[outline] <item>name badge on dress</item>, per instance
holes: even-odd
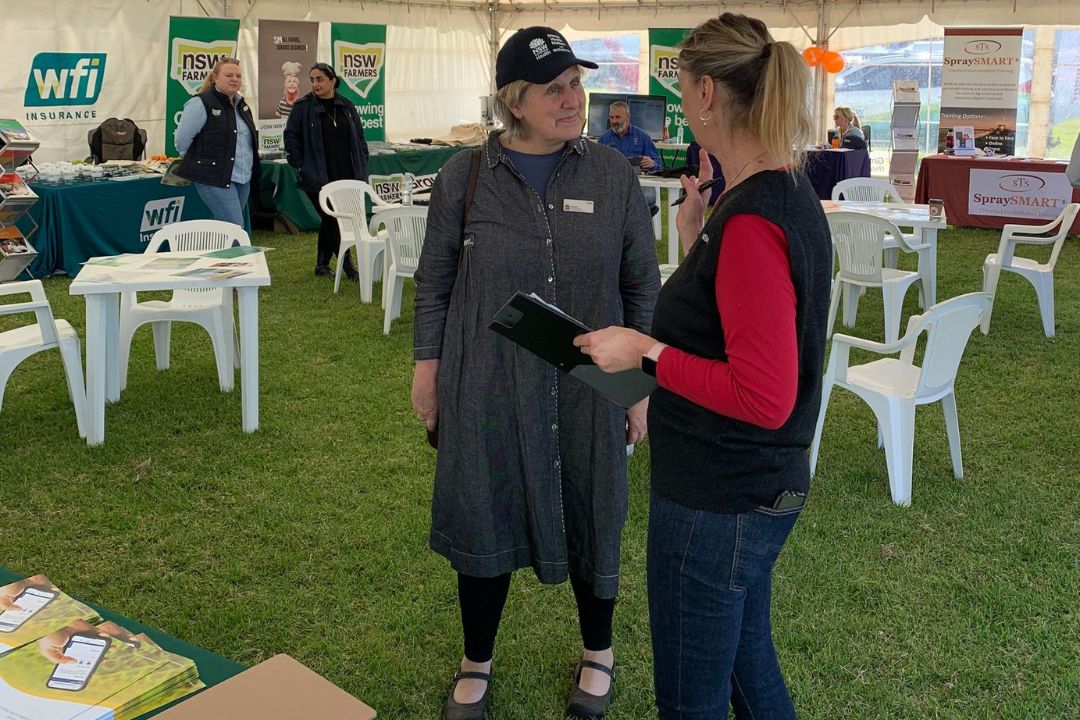
[[[594,202],[590,200],[564,199],[563,206],[564,212],[571,212],[593,214],[594,212]]]

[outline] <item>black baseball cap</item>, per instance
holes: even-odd
[[[593,69],[599,68],[596,63],[577,58],[564,36],[551,27],[534,26],[518,30],[507,41],[498,53],[496,64],[496,86],[500,89],[511,82],[521,80],[536,84],[550,83],[570,66],[578,65]]]

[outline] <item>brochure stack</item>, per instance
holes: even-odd
[[[37,200],[37,196],[14,170],[30,158],[39,145],[19,122],[9,119],[0,119],[0,282],[14,280],[32,261],[37,254],[28,239],[37,231],[37,225],[26,213]],[[25,234],[17,225],[25,215],[27,220],[22,224],[31,228]]]
[[[900,194],[904,202],[913,202],[915,193],[915,173],[919,147],[917,124],[921,102],[918,81],[893,80],[893,105],[891,129],[892,149],[890,164],[890,181]]]
[[[42,574],[0,588],[0,607],[6,607],[0,616],[0,720],[129,720],[204,688],[193,660],[166,652],[144,634],[135,635],[113,622],[101,622],[95,611],[65,595]]]

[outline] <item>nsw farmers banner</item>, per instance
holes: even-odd
[[[693,141],[693,135],[686,123],[682,108],[681,93],[678,76],[678,52],[677,45],[687,33],[688,29],[649,28],[649,93],[655,95],[664,95],[667,99],[665,116],[670,140],[676,141],[682,128],[682,141],[688,143]]]
[[[338,92],[356,105],[366,140],[385,141],[385,85],[386,25],[331,23],[331,47],[334,70],[341,80]]]
[[[947,133],[954,127],[974,127],[976,148],[989,149],[1000,155],[1015,155],[1018,98],[1023,28],[945,28],[941,90],[941,104],[939,128],[939,151],[945,150]]]
[[[170,156],[178,155],[174,143],[174,133],[185,103],[193,96],[197,94],[204,79],[212,70],[215,62],[221,58],[236,57],[240,19],[228,19],[197,17],[171,17],[169,25],[169,54],[166,84],[166,110],[164,139],[165,153]],[[249,75],[246,82],[251,83],[250,73],[244,73]]]

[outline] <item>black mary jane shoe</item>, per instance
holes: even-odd
[[[599,663],[584,659],[579,662],[574,674],[575,685],[568,702],[566,710],[567,716],[589,720],[601,720],[612,701],[615,684],[615,667],[608,667]],[[603,695],[594,695],[581,689],[578,685],[583,668],[591,668],[610,675],[610,681],[608,691]]]
[[[449,694],[443,709],[442,720],[483,720],[490,691],[492,677],[492,673],[484,673],[476,671],[462,671],[455,675]],[[458,681],[464,679],[486,680],[487,685],[483,695],[478,701],[471,703],[460,703],[454,700],[454,692]]]

